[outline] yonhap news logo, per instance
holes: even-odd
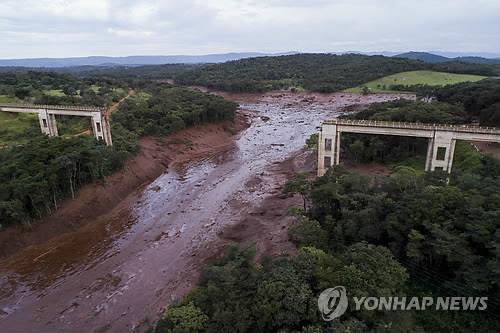
[[[322,292],[318,298],[318,306],[324,320],[326,321],[330,321],[343,315],[347,309],[348,305],[348,300],[346,291],[345,287],[341,286],[336,287],[327,289]]]
[[[364,310],[371,311],[420,311],[433,309],[439,311],[483,311],[487,309],[487,305],[488,297],[462,297],[458,296],[448,297],[409,297],[405,296],[373,297],[368,297],[352,297],[352,305],[351,310],[356,311]],[[325,289],[318,297],[318,307],[324,321],[331,321],[342,316],[350,305],[345,286],[335,286],[337,287]]]

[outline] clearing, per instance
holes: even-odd
[[[475,82],[487,78],[485,76],[461,74],[457,74],[424,70],[404,72],[391,75],[345,90],[345,92],[361,92],[364,86],[368,87],[373,92],[384,92],[391,91],[391,86],[396,85],[416,85],[421,84],[425,85],[438,86],[450,85],[465,82]]]
[[[34,114],[28,114],[0,112],[0,148],[12,144],[18,144],[23,142],[27,139],[26,132],[29,128],[34,127],[39,127],[38,120],[38,116]]]

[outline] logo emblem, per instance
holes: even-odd
[[[319,295],[318,300],[318,306],[320,311],[322,315],[323,320],[330,321],[343,315],[347,309],[348,305],[348,300],[345,287],[341,286],[338,286],[334,288],[329,288],[325,290]]]

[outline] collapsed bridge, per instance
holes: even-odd
[[[39,105],[21,104],[0,104],[0,111],[6,112],[23,113],[34,113],[38,114],[41,132],[49,136],[59,136],[55,115],[78,116],[89,117],[91,118],[93,133],[97,140],[102,140],[108,145],[112,145],[112,139],[110,127],[105,108],[100,107],[78,106]]]
[[[341,133],[352,133],[417,137],[428,138],[428,146],[425,170],[430,171],[440,170],[450,173],[452,168],[456,140],[494,142],[500,142],[500,129],[496,128],[490,128],[465,125],[452,125],[394,122],[384,121],[337,119],[325,121],[322,125],[318,140],[318,176],[324,175],[329,168],[334,165],[338,165],[340,161],[340,147]]]

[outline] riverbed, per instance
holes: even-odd
[[[240,103],[240,112],[250,120],[250,126],[238,134],[226,149],[201,155],[190,160],[169,165],[168,171],[135,193],[126,203],[97,218],[95,223],[84,226],[59,238],[56,244],[48,242],[0,261],[0,326],[2,331],[15,332],[38,331],[65,332],[101,332],[144,331],[158,319],[166,305],[186,294],[196,284],[202,265],[220,253],[219,240],[226,229],[237,225],[253,207],[258,207],[269,196],[275,194],[286,179],[274,176],[273,167],[304,151],[305,140],[316,131],[324,119],[338,117],[348,106],[369,104],[409,96],[393,94],[373,94],[365,96],[356,94],[308,94],[270,93],[249,95],[224,94]]]

